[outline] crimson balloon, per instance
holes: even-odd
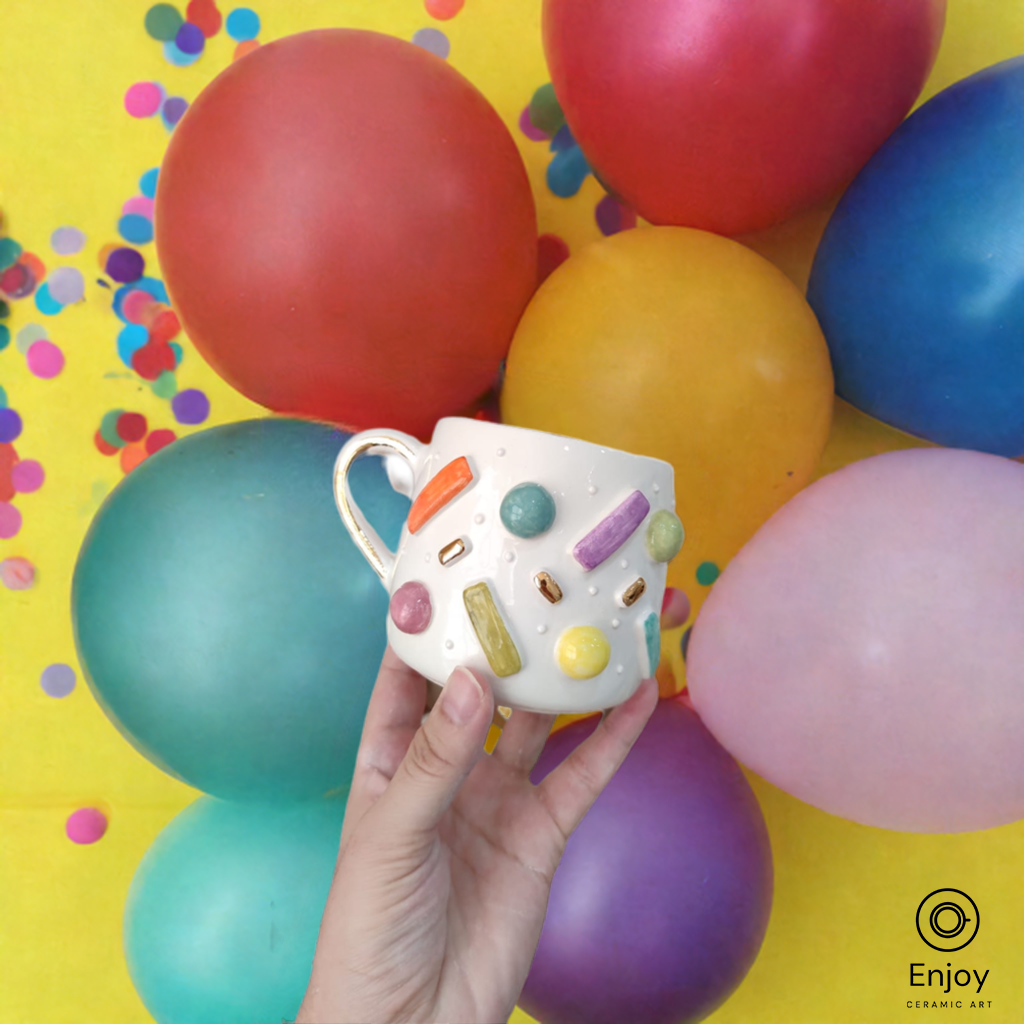
[[[245,395],[274,410],[363,428],[387,424],[425,437],[438,417],[459,410],[491,387],[536,280],[536,224],[533,200],[523,162],[503,121],[479,91],[444,61],[412,43],[367,31],[332,29],[302,33],[262,46],[224,71],[199,96],[176,128],[162,167],[156,197],[156,244],[170,295],[184,328],[214,369]]]
[[[701,228],[730,236],[765,228],[830,197],[847,183],[902,120],[921,91],[937,53],[944,23],[946,0],[666,0],[638,4],[632,0],[545,0],[543,18],[545,50],[554,86],[572,132],[601,181],[651,222]]]

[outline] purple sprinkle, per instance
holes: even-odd
[[[161,111],[164,119],[168,125],[175,126],[184,114],[188,107],[188,103],[184,98],[178,97],[171,97],[165,100]]]
[[[203,50],[205,43],[205,38],[203,32],[198,26],[186,21],[180,27],[175,38],[175,44],[182,53],[190,56],[200,54]]]
[[[530,110],[528,104],[523,110],[519,119],[519,128],[527,138],[533,141],[543,141],[551,138],[548,134],[535,126],[530,118]]]
[[[187,389],[177,393],[172,400],[172,411],[178,423],[189,425],[196,425],[205,421],[209,415],[210,409],[209,399],[203,392],[197,389]]]
[[[76,684],[76,674],[70,666],[60,663],[50,664],[42,673],[40,680],[41,687],[48,696],[55,698],[64,698],[74,691]]]
[[[128,247],[122,247],[111,252],[106,262],[106,271],[115,281],[125,284],[138,280],[143,274],[145,267],[144,257],[137,251]]]
[[[573,548],[574,557],[585,570],[590,571],[599,565],[621,547],[635,531],[649,512],[650,506],[648,501],[641,491],[635,491],[606,517]]]

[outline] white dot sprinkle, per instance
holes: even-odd
[[[616,670],[618,674],[623,674],[624,672],[624,666],[620,664],[616,666]]]
[[[570,451],[570,446],[566,445],[564,445],[563,448],[566,452]]]
[[[446,649],[451,650],[454,646],[454,642],[450,639],[445,641],[445,645]]]
[[[425,562],[429,563],[431,561],[431,557],[429,553],[425,553]]]
[[[504,457],[506,454],[506,449],[502,447],[497,449],[496,454],[499,457]]]
[[[588,488],[588,493],[592,496],[596,494],[598,489],[595,485],[589,485]]]
[[[656,483],[654,483],[652,488],[655,494],[660,492],[660,485]]]
[[[504,560],[510,563],[514,561],[515,557],[514,552],[510,551],[506,551],[504,554]]]
[[[540,634],[545,634],[548,629],[547,625],[543,624],[537,625],[537,632]]]
[[[612,628],[618,628],[621,624],[619,618],[613,618],[611,622]]]
[[[481,513],[477,513],[474,517],[474,522],[478,525],[482,524],[485,520],[485,516]]]
[[[591,596],[595,596],[600,592],[597,586],[589,586],[589,592]]]
[[[622,559],[620,563],[620,568],[624,569],[628,568],[628,564],[629,564],[627,559]]]

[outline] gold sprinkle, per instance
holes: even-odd
[[[499,705],[497,708],[497,712],[503,720],[507,721],[511,717],[512,709],[508,707]]]
[[[563,596],[562,590],[558,584],[549,573],[541,571],[537,573],[534,577],[535,584],[544,598],[550,603],[555,604],[561,601]]]
[[[626,607],[632,606],[644,593],[646,589],[646,581],[641,577],[634,581],[623,593],[621,597],[622,604]]]
[[[439,560],[442,565],[446,565],[451,563],[465,553],[466,548],[463,540],[460,538],[451,542],[442,548],[439,552]]]

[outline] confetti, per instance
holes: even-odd
[[[180,52],[188,56],[197,56],[202,53],[205,46],[205,36],[198,26],[186,21],[181,26],[175,38],[175,45]]]
[[[84,296],[84,279],[80,271],[74,267],[59,267],[52,272],[47,282],[50,294],[55,301],[65,306],[81,301]]]
[[[9,345],[10,339],[10,333],[9,328],[5,325],[0,324],[0,351],[2,351]]]
[[[45,474],[43,468],[39,462],[30,459],[17,462],[11,472],[12,483],[16,492],[24,494],[33,493],[41,488],[45,479]]]
[[[125,202],[122,207],[122,215],[133,214],[138,214],[152,221],[154,210],[154,203],[152,198],[140,195],[132,197]],[[165,107],[170,100],[166,100],[164,105]]]
[[[151,455],[172,443],[176,438],[174,431],[167,429],[158,429],[151,432],[146,439],[145,446],[147,453]]]
[[[41,379],[51,379],[59,375],[65,366],[65,359],[62,350],[48,340],[38,340],[30,347],[26,355],[28,368],[32,374]]]
[[[90,845],[100,840],[106,833],[108,826],[107,818],[100,810],[93,808],[86,808],[75,811],[66,821],[66,836],[73,842],[80,845]]]
[[[160,398],[167,399],[171,399],[177,392],[177,381],[173,372],[169,371],[164,371],[152,383],[152,390],[153,394]]]
[[[148,332],[144,326],[132,323],[122,329],[118,336],[117,343],[117,349],[120,359],[127,367],[132,368],[132,361],[134,354],[148,342]]]
[[[200,28],[206,38],[211,38],[219,32],[222,24],[222,16],[213,0],[191,0],[186,9],[187,20]]]
[[[43,671],[40,678],[40,686],[47,695],[56,698],[64,698],[74,691],[76,684],[76,674],[71,666],[61,663],[56,663],[48,666]]]
[[[139,443],[133,443],[125,446],[120,452],[119,461],[122,470],[126,475],[134,469],[148,457],[145,446]]]
[[[178,10],[170,4],[162,3],[150,8],[146,13],[144,23],[146,32],[154,39],[163,43],[174,39],[184,20]]]
[[[151,221],[144,217],[137,214],[129,214],[121,217],[118,222],[118,233],[127,241],[134,244],[145,244],[151,241],[153,237],[153,225]]]
[[[186,425],[196,425],[205,421],[209,415],[210,409],[209,399],[202,391],[195,389],[187,389],[177,393],[172,400],[172,411],[178,423]]]
[[[137,82],[130,86],[124,97],[124,106],[129,115],[136,118],[148,118],[157,113],[164,98],[163,88],[156,82]]]
[[[130,443],[140,441],[145,437],[148,429],[147,421],[142,414],[129,412],[125,412],[119,417],[115,428],[119,437],[126,442]]]
[[[47,334],[46,329],[40,325],[35,323],[28,323],[18,331],[15,341],[16,347],[20,353],[26,354],[31,346],[37,341],[41,339],[45,339]]]
[[[237,8],[229,13],[225,24],[225,28],[229,37],[238,42],[251,40],[258,36],[261,26],[260,20],[256,12],[247,8]]]
[[[56,315],[63,309],[62,305],[52,298],[48,287],[45,283],[35,292],[35,303],[38,310],[45,315],[51,316]]]
[[[11,557],[3,560],[0,564],[0,580],[7,589],[20,591],[29,589],[33,586],[35,578],[35,568],[29,560],[21,557]]]
[[[0,270],[3,270],[13,265],[18,259],[21,254],[22,250],[21,246],[13,239],[8,237],[0,238]]]
[[[16,536],[20,530],[22,523],[22,517],[20,511],[13,505],[6,501],[0,501],[0,539],[10,539]]]
[[[447,58],[450,52],[450,41],[444,32],[432,27],[418,30],[412,37],[412,43],[443,59]]]
[[[117,433],[117,423],[124,410],[120,409],[109,410],[103,417],[98,432],[102,440],[110,447],[117,451],[126,444]]]
[[[448,20],[456,16],[462,9],[464,5],[464,0],[425,0],[425,7],[428,14],[432,17],[438,20]]]
[[[260,45],[258,40],[253,39],[240,42],[236,47],[233,54],[233,62],[256,50]]]
[[[132,248],[121,247],[113,250],[108,257],[105,267],[107,274],[116,281],[122,283],[133,283],[142,277],[145,267],[145,261],[141,254]]]
[[[57,255],[73,255],[81,252],[86,243],[86,236],[77,228],[66,226],[56,229],[51,236],[51,247]]]
[[[151,168],[142,175],[139,180],[139,185],[140,191],[144,197],[151,199],[155,198],[156,191],[159,173],[159,168]]]
[[[188,108],[188,104],[186,100],[180,97],[170,97],[165,101],[161,110],[161,116],[165,125],[169,130],[177,124]]]
[[[183,67],[189,66],[195,63],[199,58],[199,54],[185,54],[179,49],[174,40],[172,40],[164,43],[163,48],[165,58],[174,66]]]
[[[10,443],[16,440],[20,436],[22,429],[22,420],[18,413],[13,409],[6,407],[0,410],[0,443]]]
[[[37,279],[30,266],[24,263],[18,262],[0,273],[0,289],[10,298],[16,300],[29,296],[35,290]]]

